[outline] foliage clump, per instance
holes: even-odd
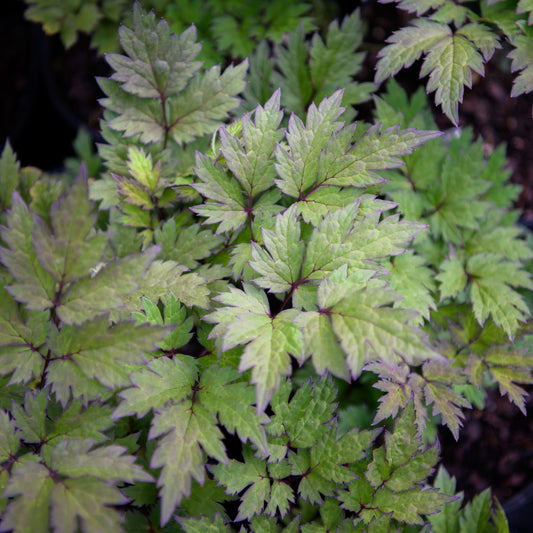
[[[98,148],[106,170],[90,183],[83,168],[68,186],[18,164],[8,143],[0,160],[1,231],[0,236],[0,399],[1,531],[296,531],[508,532],[505,515],[488,490],[463,507],[453,479],[438,465],[440,449],[433,436],[436,425],[445,424],[457,439],[466,407],[483,402],[484,391],[495,384],[524,410],[524,383],[532,383],[528,327],[531,278],[525,264],[533,255],[510,206],[518,190],[509,184],[502,148],[487,157],[467,130],[452,138],[437,132],[421,92],[409,99],[395,82],[376,101],[376,124],[352,123],[355,85],[344,91],[332,81],[315,87],[316,104],[290,92],[290,72],[280,68],[280,86],[250,112],[229,118],[243,89],[246,64],[200,71],[194,28],[177,36],[136,3],[132,29],[120,29],[124,54],[107,56],[115,74],[99,82],[106,93],[103,130],[107,143]],[[276,51],[280,67],[298,49],[300,72],[336,72],[342,85],[355,65],[330,69],[337,39],[343,40],[360,19],[354,14],[339,25],[331,24],[326,42],[314,37],[309,50],[300,28]],[[369,400],[355,405],[351,392],[361,383]],[[314,62],[307,71],[302,59],[309,51]]]

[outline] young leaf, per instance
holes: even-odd
[[[256,244],[252,242],[252,260],[249,265],[262,276],[254,281],[262,288],[266,288],[275,293],[282,293],[294,288],[299,280],[304,252],[304,242],[300,240],[300,225],[296,213],[296,206],[293,205],[282,214],[276,217],[275,232],[267,229],[262,230],[263,241],[268,253]]]
[[[191,209],[207,219],[206,223],[211,224],[221,223],[216,229],[216,234],[238,229],[243,226],[247,218],[247,206],[241,189],[237,180],[230,179],[221,165],[198,153],[196,161],[196,173],[203,183],[197,183],[193,186],[198,192],[211,201]]]
[[[283,132],[279,127],[284,112],[280,111],[280,92],[278,89],[266,103],[264,107],[258,106],[255,111],[255,123],[245,115],[242,120],[242,141],[235,135],[231,135],[225,127],[220,130],[221,150],[229,168],[243,189],[250,199],[271,187],[276,173],[271,161],[276,146],[283,136]]]

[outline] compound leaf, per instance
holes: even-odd
[[[258,417],[252,405],[255,401],[255,395],[252,387],[243,382],[233,382],[241,376],[238,371],[230,367],[224,367],[220,368],[216,365],[212,365],[203,372],[200,381],[199,401],[211,412],[218,415],[221,423],[231,433],[237,433],[242,442],[249,440],[264,454],[268,454],[268,448],[264,426],[260,423],[269,420],[265,415]]]
[[[48,346],[51,352],[46,381],[64,406],[69,397],[71,389],[74,398],[80,397],[86,386],[85,379],[94,380],[109,388],[130,385],[130,380],[128,370],[125,364],[141,364],[145,359],[146,353],[154,349],[156,343],[166,335],[165,328],[146,324],[137,326],[132,322],[121,322],[109,328],[107,315],[101,316],[77,326],[64,326],[59,332],[55,327],[51,330]],[[65,381],[64,367],[70,368],[72,372],[71,381]],[[74,377],[79,373],[84,377],[80,381]]]
[[[175,507],[180,504],[181,499],[190,495],[192,477],[202,485],[205,478],[204,456],[200,446],[204,449],[207,454],[216,459],[221,463],[227,464],[228,460],[222,441],[223,435],[217,426],[215,417],[201,406],[193,403],[188,399],[178,404],[174,404],[161,408],[152,421],[149,438],[153,439],[163,436],[157,443],[157,447],[152,457],[151,468],[162,468],[157,485],[161,488],[160,495],[162,499],[161,512],[161,521],[162,525],[166,524],[171,517]]]
[[[522,269],[520,263],[504,260],[500,253],[480,253],[471,257],[467,262],[466,269],[472,280],[471,295],[475,317],[481,325],[490,314],[497,325],[503,328],[511,339],[515,334],[520,322],[524,321],[529,314],[529,309],[522,296],[510,287],[525,287],[531,289],[533,285],[527,272]]]
[[[52,307],[55,299],[55,283],[53,278],[40,264],[34,247],[32,234],[35,224],[34,215],[30,212],[22,199],[18,194],[14,192],[11,208],[7,215],[7,225],[0,230],[1,238],[8,248],[0,248],[0,260],[18,283],[5,287],[16,300],[26,304],[29,309],[44,310]]]
[[[118,394],[123,400],[113,413],[113,418],[118,418],[135,414],[139,419],[152,409],[155,410],[166,405],[171,400],[176,403],[184,399],[192,393],[192,387],[197,377],[195,366],[183,355],[182,357],[152,359],[145,369],[131,374],[131,380],[134,385]]]
[[[276,146],[283,136],[283,130],[278,129],[283,115],[280,109],[280,92],[278,89],[265,104],[264,108],[259,105],[255,110],[255,123],[245,115],[242,120],[242,140],[236,135],[231,135],[225,127],[220,130],[221,146],[221,151],[226,160],[228,167],[239,182],[244,191],[250,198],[270,188],[273,184],[273,180],[276,175],[274,167],[271,160]]]
[[[291,375],[291,363],[289,353],[301,359],[302,347],[302,337],[297,327],[292,321],[296,312],[291,309],[283,311],[274,317],[271,316],[267,299],[264,292],[250,285],[244,285],[244,291],[230,287],[229,292],[221,294],[214,299],[225,306],[204,317],[208,322],[217,323],[210,336],[222,338],[222,349],[227,350],[238,345],[246,345],[238,367],[241,372],[252,368],[252,383],[256,383],[257,413],[262,413],[268,404],[273,393],[279,386],[282,375]]]

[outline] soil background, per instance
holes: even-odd
[[[47,37],[39,26],[25,21],[23,15],[25,6],[21,0],[3,0],[0,19],[0,148],[9,139],[23,166],[30,165],[51,171],[60,169],[65,158],[73,154],[72,142],[80,125],[88,128],[95,142],[101,140],[98,129],[102,111],[97,101],[102,95],[95,80],[95,76],[107,76],[111,73],[107,63],[90,48],[88,36],[82,35],[74,46],[65,51],[58,37]],[[448,471],[457,478],[458,490],[464,490],[466,500],[490,486],[500,501],[507,504],[513,532],[533,532],[533,511],[527,510],[526,525],[520,525],[524,512],[512,513],[521,505],[533,505],[533,395],[528,398],[529,415],[525,416],[496,390],[488,393],[485,410],[468,410],[458,443],[446,429],[439,436],[443,450],[443,461]],[[508,49],[501,49],[488,64],[485,77],[476,76],[471,90],[466,89],[463,103],[460,107],[460,127],[471,127],[477,136],[482,136],[487,153],[503,142],[507,146],[508,164],[512,174],[512,181],[524,187],[516,206],[521,212],[521,222],[533,229],[533,95],[509,98],[513,77],[509,72]],[[360,79],[366,81],[372,80],[378,48],[393,31],[407,25],[409,20],[405,13],[389,5],[381,5],[373,1],[361,2],[338,2],[339,17],[349,13],[359,6],[367,26],[367,58]],[[419,63],[397,75],[397,80],[411,93],[419,87]],[[440,129],[454,127],[436,108],[435,116]],[[370,119],[371,107],[362,106],[360,117]]]

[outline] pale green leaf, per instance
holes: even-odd
[[[411,66],[423,53],[432,48],[440,41],[445,38],[450,36],[450,30],[448,25],[421,18],[414,21],[413,26],[403,28],[392,35],[387,41],[389,44],[380,51],[376,71],[375,79],[376,83],[380,83],[390,76],[392,76],[405,67]]]
[[[255,243],[252,244],[252,260],[249,265],[262,276],[254,280],[256,284],[275,293],[285,292],[296,286],[300,276],[305,244],[300,239],[300,223],[296,214],[296,206],[292,206],[276,218],[275,232],[264,228],[262,234],[264,245],[267,251]]]
[[[11,457],[15,457],[20,445],[20,435],[17,431],[13,421],[11,421],[7,412],[0,408],[0,463],[6,461]]]
[[[251,285],[245,285],[245,292],[231,287],[230,292],[221,294],[214,299],[225,305],[204,318],[209,322],[218,323],[212,332],[211,337],[219,336],[223,339],[222,347],[224,351],[239,345],[246,345],[238,367],[241,372],[252,368],[252,383],[256,383],[257,413],[263,413],[274,391],[279,387],[281,376],[291,375],[291,361],[289,353],[300,359],[302,355],[302,336],[296,325],[292,321],[296,312],[291,309],[283,311],[274,317],[271,317],[266,294]]]
[[[78,380],[62,383],[56,380],[59,376],[54,376],[53,367],[75,367],[89,380],[95,379],[103,385],[110,388],[129,385],[130,381],[128,370],[124,363],[133,364],[140,364],[145,361],[147,352],[151,351],[155,348],[155,344],[165,336],[167,330],[161,327],[153,326],[147,324],[135,326],[133,322],[121,322],[109,328],[107,316],[103,315],[93,320],[86,322],[79,326],[65,326],[58,332],[55,328],[51,331],[48,343],[51,361],[48,368],[47,383],[60,387],[71,387],[74,398],[79,397]],[[83,381],[81,387],[82,391],[84,387]]]
[[[490,314],[497,325],[503,328],[509,337],[513,337],[519,325],[523,321],[529,316],[529,309],[522,296],[510,287],[520,287],[533,288],[529,273],[522,269],[520,263],[504,260],[499,253],[481,253],[470,257],[465,268],[472,279],[471,295],[475,316],[481,325]]]
[[[120,446],[112,445],[104,446],[92,449],[94,443],[92,439],[83,439],[74,441],[62,441],[52,447],[47,446],[42,455],[47,456],[49,466],[64,476],[79,478],[86,476],[94,477],[106,481],[118,482],[122,481],[131,483],[135,480],[144,481],[153,481],[152,476],[134,463],[135,457],[131,455],[124,455],[126,449]]]
[[[221,165],[198,153],[196,161],[196,174],[203,182],[192,185],[196,190],[210,201],[192,208],[193,211],[207,218],[206,224],[221,224],[216,229],[216,234],[238,229],[243,226],[247,218],[246,206],[242,191],[238,181],[229,177]]]
[[[46,439],[46,408],[48,403],[47,398],[47,392],[42,390],[38,391],[34,394],[29,390],[27,390],[24,399],[24,408],[13,401],[12,412],[17,427],[20,431],[21,438],[25,441],[31,443],[43,443]]]
[[[131,380],[134,385],[118,394],[123,400],[113,413],[112,418],[118,418],[135,414],[139,419],[152,409],[155,410],[166,405],[170,401],[177,403],[192,394],[192,386],[198,376],[190,359],[182,355],[181,357],[154,359],[147,365],[147,369],[131,374]]]
[[[120,29],[120,43],[129,57],[116,54],[107,54],[106,59],[111,66],[116,71],[111,78],[122,83],[121,87],[126,91],[145,98],[158,98],[180,92],[200,67],[202,63],[193,61],[200,51],[201,46],[196,42],[196,30],[193,25],[179,36],[170,33],[167,22],[163,19],[156,24],[154,14],[145,12],[140,5],[136,3],[133,14],[133,31],[123,26]]]
[[[111,418],[112,410],[111,408],[96,404],[83,409],[81,401],[74,401],[62,412],[60,416],[55,422],[53,428],[47,433],[47,442],[50,443],[61,441],[65,439],[70,441],[80,439],[91,439],[96,444],[100,444],[109,439],[103,432],[108,429],[114,424]]]
[[[27,382],[36,376],[40,375],[44,364],[44,360],[40,350],[45,342],[49,323],[48,313],[39,311],[28,311],[25,323],[18,312],[16,303],[13,298],[4,288],[0,286],[0,374],[5,375],[11,374],[10,384]]]
[[[0,159],[0,205],[4,208],[10,209],[11,205],[13,191],[16,189],[19,182],[19,165],[16,156],[8,139],[4,145]]]
[[[175,508],[183,498],[190,495],[192,477],[202,485],[205,478],[205,459],[201,447],[210,456],[225,464],[228,462],[222,439],[223,435],[216,425],[216,418],[202,407],[188,400],[177,404],[173,404],[160,409],[153,419],[149,435],[150,440],[162,436],[158,443],[150,464],[151,468],[162,468],[157,485],[161,488],[160,495],[162,499],[161,514],[161,524],[166,524],[171,517]]]
[[[352,377],[358,376],[364,364],[373,359],[391,363],[401,358],[413,362],[422,358],[432,359],[440,356],[424,341],[419,331],[408,324],[412,317],[412,312],[387,306],[398,299],[398,295],[389,289],[383,280],[366,280],[358,273],[347,276],[345,269],[339,269],[335,274],[321,283],[318,290],[318,301],[321,312],[326,312],[331,322],[333,330],[346,356],[346,361]]]
[[[247,195],[251,198],[271,187],[274,183],[273,179],[276,175],[272,159],[275,147],[281,139],[283,132],[279,127],[283,114],[280,110],[280,92],[278,89],[266,103],[264,107],[258,106],[255,111],[255,123],[245,115],[243,119],[242,140],[236,135],[231,135],[225,127],[220,130],[220,134],[222,147],[221,151],[226,160],[228,167],[239,182]]]
[[[522,34],[517,35],[513,42],[514,49],[509,53],[508,57],[512,59],[511,70],[514,72],[520,71],[514,82],[513,87],[511,92],[511,96],[516,96],[528,93],[533,90],[533,38],[530,33],[526,35]]]
[[[78,520],[81,519],[81,530],[85,533],[90,533],[94,531],[124,531],[121,527],[122,516],[110,506],[126,504],[128,500],[118,489],[93,478],[80,478],[78,479],[67,479],[62,483],[56,483],[50,492],[50,502],[51,506],[50,521],[55,533],[76,533],[78,529]]]
[[[173,261],[163,261],[157,260],[151,263],[146,273],[139,281],[139,288],[128,294],[123,299],[128,309],[132,311],[140,309],[141,300],[143,296],[155,303],[159,300],[166,301],[170,292],[180,302],[188,307],[197,306],[206,309],[210,307],[209,295],[210,291],[204,278],[196,272],[187,272],[187,268]]]
[[[464,86],[472,87],[472,70],[482,75],[484,74],[483,58],[473,43],[457,33],[436,43],[428,52],[421,69],[421,76],[429,75],[427,90],[431,92],[436,91],[435,98],[436,104],[442,106],[444,112],[454,124],[458,125],[458,103],[463,101]]]
[[[480,23],[474,22],[464,25],[459,29],[458,33],[464,36],[474,43],[477,48],[481,51],[485,61],[489,61],[493,55],[495,50],[501,48],[497,35],[488,27]]]
[[[153,247],[140,254],[133,254],[122,259],[117,259],[105,264],[93,275],[84,278],[72,284],[66,291],[57,310],[58,317],[68,324],[79,323],[93,318],[101,313],[124,307],[126,297],[139,288],[139,282],[146,273],[148,267],[159,251],[157,247]]]
[[[451,257],[443,261],[440,266],[440,273],[436,277],[437,280],[441,282],[440,287],[441,301],[446,298],[456,296],[466,288],[467,276],[463,262],[456,257]]]
[[[269,419],[265,416],[257,417],[255,410],[252,405],[255,401],[255,395],[252,387],[243,382],[233,382],[240,377],[239,372],[229,366],[220,368],[215,364],[203,371],[200,381],[199,401],[211,412],[218,414],[220,422],[231,433],[237,433],[242,442],[249,440],[264,454],[268,454],[268,448],[265,431],[262,423]]]
[[[8,505],[1,519],[0,526],[0,531],[9,531],[13,530],[18,532],[47,533],[49,529],[49,506],[50,492],[55,484],[46,465],[36,462],[28,462],[22,464],[13,472],[8,485],[3,494],[4,497],[16,497]]]
[[[17,300],[26,304],[28,309],[43,310],[52,307],[55,300],[55,283],[52,277],[39,263],[33,244],[32,234],[35,224],[34,216],[17,193],[14,193],[11,209],[7,215],[7,225],[0,230],[1,238],[8,248],[0,248],[0,260],[14,278],[17,283],[6,287],[10,294]]]
[[[394,307],[413,309],[420,313],[414,320],[414,324],[422,324],[424,319],[428,320],[430,316],[430,309],[436,310],[437,308],[434,300],[431,294],[435,289],[434,275],[431,269],[425,265],[425,261],[423,257],[416,255],[410,251],[396,257],[390,264],[386,263],[384,265],[389,272],[390,288],[402,296],[403,300],[394,302]]]

